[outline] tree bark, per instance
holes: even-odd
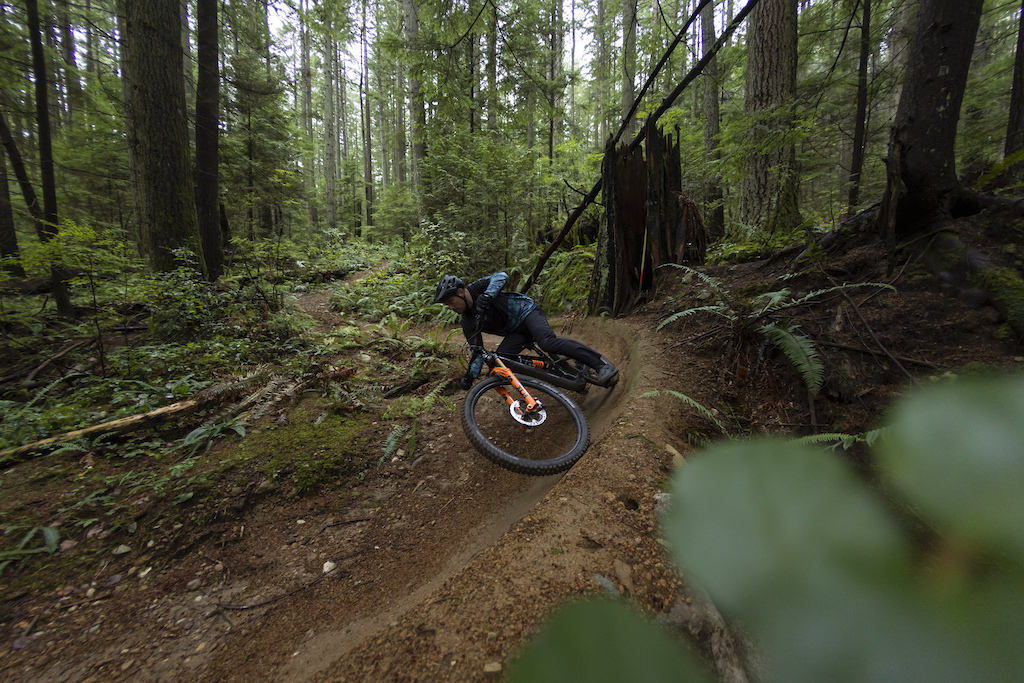
[[[213,282],[223,274],[223,253],[219,214],[219,100],[220,96],[218,0],[197,0],[197,51],[198,69],[196,103],[196,156],[195,187],[198,227],[207,269],[207,276]]]
[[[334,81],[336,65],[336,46],[333,38],[328,35],[325,39],[324,64],[324,95],[325,103],[324,132],[324,163],[326,227],[329,232],[337,231],[337,198],[336,185],[338,161],[337,156],[337,135],[335,129],[335,122],[337,118],[335,110],[335,90]]]
[[[357,238],[362,236],[362,227],[370,227],[373,223],[373,190],[371,120],[369,96],[369,67],[367,57],[368,46],[366,20],[366,0],[363,4],[363,23],[361,45],[360,96],[361,129],[363,148],[363,205],[361,213],[361,226],[356,232]]]
[[[849,181],[847,219],[855,214],[860,195],[860,188],[866,142],[867,102],[868,104],[868,74],[871,43],[870,27],[871,11],[871,0],[862,0],[862,16],[860,29],[857,104]]]
[[[709,167],[704,192],[704,208],[707,236],[710,241],[720,240],[725,234],[724,200],[720,174],[717,170],[717,163],[722,158],[718,143],[718,137],[720,130],[719,88],[716,57],[712,55],[703,71],[703,86],[704,158]],[[703,52],[708,55],[715,42],[714,13],[714,3],[710,3],[701,10],[701,21]]]
[[[793,108],[795,99],[797,53],[797,0],[764,0],[752,11],[748,37],[748,55],[745,110],[752,123],[751,135],[754,147],[747,163],[747,174],[742,184],[741,221],[756,231],[773,235],[777,232],[786,233],[800,223],[797,200],[799,178],[796,163],[795,145],[790,138],[793,124]]]
[[[17,237],[14,215],[10,194],[5,155],[0,155],[0,256],[3,260],[3,271],[14,278],[24,278],[26,273],[20,261],[20,252]]]
[[[403,0],[405,24],[405,44],[410,57],[409,88],[409,96],[411,135],[411,166],[413,190],[416,200],[418,217],[422,221],[422,165],[426,156],[426,112],[424,99],[422,93],[422,68],[418,63],[421,57],[415,53],[419,48],[419,31],[418,8],[415,0]]]
[[[1009,157],[1024,149],[1024,1],[1022,5],[1019,18],[1017,39],[1006,138],[1004,146],[1004,157]],[[1023,175],[1024,163],[1017,161],[1008,168],[1011,180],[1019,181]]]
[[[37,228],[41,241],[48,242],[58,235],[57,199],[48,102],[49,83],[42,43],[37,0],[27,0],[26,4],[32,56],[35,87],[37,127],[37,138],[40,162],[41,185],[43,197],[42,213],[37,217]],[[54,299],[59,316],[73,319],[74,313],[66,283],[66,275],[61,265],[51,265],[51,274]]]
[[[625,145],[605,155],[603,174],[605,215],[599,228],[599,245],[588,305],[591,314],[623,315],[631,311],[652,290],[655,268],[666,263],[703,263],[706,240],[703,224],[695,207],[681,192],[680,146],[657,128],[655,122],[649,121],[647,128],[646,158],[641,150]]]
[[[608,32],[607,28],[606,9],[607,4],[611,0],[596,0],[597,10],[594,29],[595,33],[596,52],[595,63],[595,121],[594,130],[595,136],[594,145],[597,149],[604,147],[609,137],[607,110],[610,98],[608,92],[610,87],[611,61],[607,38]]]
[[[124,100],[129,130],[127,139],[139,222],[141,251],[155,271],[167,272],[181,265],[173,252],[181,248],[189,248],[196,254],[201,270],[206,270],[199,234],[188,130],[184,79],[182,75],[182,48],[178,31],[180,15],[178,0],[120,0],[125,29],[122,49]]]
[[[622,9],[623,34],[622,61],[621,116],[627,136],[631,135],[635,128],[635,116],[631,114],[635,98],[636,46],[637,20],[637,0],[623,0]]]
[[[879,227],[891,246],[914,234],[928,231],[944,221],[973,209],[963,206],[964,198],[955,168],[955,140],[960,111],[975,40],[980,22],[983,0],[921,0],[917,28],[910,45],[908,71],[900,98],[887,161],[889,184],[883,199]]]

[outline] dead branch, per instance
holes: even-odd
[[[145,413],[102,423],[89,427],[61,434],[15,448],[0,452],[0,460],[4,467],[12,465],[27,455],[50,445],[71,441],[81,438],[89,438],[110,433],[123,433],[148,423],[159,420],[164,421],[189,414],[203,404],[196,399],[189,399]]]
[[[199,409],[215,403],[233,399],[249,390],[253,385],[265,380],[269,375],[268,368],[260,367],[245,378],[205,390],[193,398],[166,406],[141,414],[105,422],[85,428],[57,435],[12,449],[0,451],[0,467],[6,468],[22,460],[28,455],[57,443],[63,443],[83,438],[93,438],[105,434],[123,434],[158,421],[162,422],[185,416]]]
[[[814,343],[835,348],[878,356],[887,356],[888,354],[878,351],[856,346],[820,340],[816,340]],[[900,356],[893,356],[901,362],[925,367],[931,369],[938,369],[939,366],[928,361],[919,360]]]
[[[916,384],[917,380],[913,376],[891,352],[879,340],[856,304],[845,289],[840,288],[839,291],[853,309],[869,334],[875,343],[884,354],[888,358],[909,378],[912,383]],[[829,276],[828,278],[834,287],[839,287],[834,279]]]

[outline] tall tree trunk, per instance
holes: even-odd
[[[86,23],[84,28],[86,35],[86,72],[90,74],[97,74],[96,38],[97,28],[92,21]],[[85,11],[87,16],[91,16],[92,12],[92,0],[85,0]]]
[[[199,234],[189,140],[184,78],[182,74],[182,53],[179,30],[180,8],[177,0],[121,0],[121,13],[124,18],[123,73],[124,100],[128,123],[128,146],[140,231],[141,250],[155,271],[166,272],[179,266],[173,251],[185,247],[190,248],[198,257],[201,270],[206,270]]]
[[[627,120],[634,104],[635,96],[636,50],[637,18],[637,0],[623,0],[622,9],[623,34],[622,63],[621,112],[621,119],[625,125],[625,135],[627,139],[632,136],[635,129],[635,119]]]
[[[426,110],[422,90],[422,69],[419,65],[420,58],[416,53],[419,49],[419,32],[418,9],[416,0],[403,0],[405,24],[405,41],[408,54],[414,55],[410,60],[409,89],[409,103],[410,107],[412,179],[414,194],[416,198],[418,218],[422,221],[422,165],[426,155]]]
[[[26,273],[20,261],[20,253],[17,236],[13,208],[11,201],[5,156],[0,153],[0,256],[3,260],[3,271],[12,277],[24,278]]]
[[[608,92],[610,85],[611,59],[606,37],[608,33],[606,25],[606,4],[611,0],[597,0],[597,13],[595,21],[595,39],[596,45],[595,68],[595,93],[594,112],[595,148],[604,149],[609,136],[608,121],[606,110],[609,98]]]
[[[720,128],[719,88],[717,68],[717,57],[712,56],[703,70],[703,87],[704,158],[710,169],[704,190],[704,210],[706,218],[707,239],[714,241],[724,237],[725,229],[724,200],[720,174],[717,169],[721,156],[718,140]],[[715,43],[714,12],[714,3],[709,3],[702,10],[701,19],[703,51],[706,55]]]
[[[879,215],[881,228],[892,250],[896,242],[916,233],[927,231],[968,209],[961,207],[962,192],[955,168],[955,141],[961,106],[984,0],[921,0],[917,29],[911,41],[908,69],[900,99],[887,160],[889,183]]]
[[[547,151],[549,165],[553,165],[555,153],[555,146],[558,141],[557,134],[560,122],[560,102],[563,58],[564,54],[564,26],[562,18],[562,0],[552,0],[550,7],[549,30],[549,57],[547,87],[548,129]]]
[[[188,15],[189,4],[188,0],[180,0],[180,17],[181,67],[184,81],[186,104],[187,110],[191,111],[194,107],[196,95],[195,73],[193,67],[192,49]]]
[[[778,232],[784,234],[799,224],[798,195],[799,182],[794,143],[791,139],[794,112],[797,57],[797,0],[762,0],[752,11],[748,31],[748,62],[746,72],[746,94],[745,111],[752,125],[751,133],[754,149],[747,163],[747,173],[742,185],[741,219],[744,224],[770,236]]]
[[[337,143],[337,135],[335,131],[335,122],[337,118],[335,110],[335,90],[334,81],[336,65],[336,46],[333,38],[329,35],[325,37],[324,95],[325,99],[324,136],[324,169],[326,225],[328,231],[333,232],[337,230],[337,204],[336,181],[338,174]]]
[[[861,179],[866,141],[867,106],[868,102],[868,74],[871,45],[870,23],[871,15],[871,0],[862,0],[862,15],[860,31],[860,48],[858,72],[857,105],[850,172],[847,216],[852,216],[859,202]]]
[[[378,148],[380,152],[380,161],[381,183],[379,189],[382,196],[391,183],[391,162],[388,157],[389,129],[389,117],[385,109],[385,95],[382,74],[384,70],[382,57],[379,44],[375,42],[374,46],[375,62],[377,66],[374,72],[377,94],[377,114]]]
[[[1004,146],[1004,156],[1008,157],[1024,149],[1024,1],[1019,16],[1017,40],[1006,138]],[[1018,181],[1024,176],[1024,164],[1019,161],[1010,167],[1011,180]]]
[[[477,99],[480,89],[479,85],[482,78],[478,68],[478,34],[472,29],[466,39],[466,52],[468,79],[468,96],[469,131],[471,136],[477,131],[476,122],[479,106]]]
[[[302,0],[300,8],[300,48],[301,56],[300,95],[302,124],[311,148],[304,161],[304,177],[307,193],[307,213],[311,233],[318,231],[318,221],[316,195],[316,156],[312,109],[312,88],[311,43],[309,23],[308,0]]]
[[[497,80],[498,64],[497,46],[498,40],[497,30],[498,22],[497,7],[491,4],[491,9],[488,14],[487,37],[487,77],[488,87],[486,100],[487,112],[487,129],[493,132],[497,130],[498,122],[498,113],[499,93]]]
[[[223,256],[219,214],[219,101],[220,93],[218,0],[197,0],[197,55],[198,65],[196,111],[196,139],[195,186],[198,226],[209,279],[213,282],[223,274]]]
[[[80,106],[82,98],[82,90],[77,68],[74,35],[71,28],[69,4],[67,0],[62,0],[57,4],[61,27],[61,53],[63,61],[64,82],[67,90],[66,117],[69,124],[73,121],[75,114]]]
[[[40,161],[40,176],[43,198],[41,221],[37,219],[37,230],[42,241],[49,242],[57,235],[58,227],[57,198],[55,180],[48,103],[49,82],[43,49],[37,0],[26,0],[28,26],[30,37],[35,87],[37,128],[37,139]],[[51,272],[54,299],[59,315],[68,318],[75,317],[66,283],[66,274],[60,265],[52,265]]]
[[[363,157],[363,201],[361,226],[370,227],[373,223],[373,193],[371,119],[369,96],[369,69],[367,57],[368,46],[366,24],[366,0],[363,1],[363,22],[361,46],[360,95],[360,109],[362,117]],[[362,231],[358,230],[356,235],[361,237]]]

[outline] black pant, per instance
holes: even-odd
[[[600,354],[592,349],[571,339],[556,336],[542,310],[536,309],[528,314],[522,326],[505,337],[496,349],[498,353],[516,354],[533,341],[540,349],[548,353],[564,355],[579,361],[593,368],[599,367],[602,363]]]

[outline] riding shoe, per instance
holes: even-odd
[[[597,385],[603,387],[610,387],[616,385],[618,378],[618,371],[616,367],[606,360],[603,364],[595,369],[596,375],[594,382]]]

